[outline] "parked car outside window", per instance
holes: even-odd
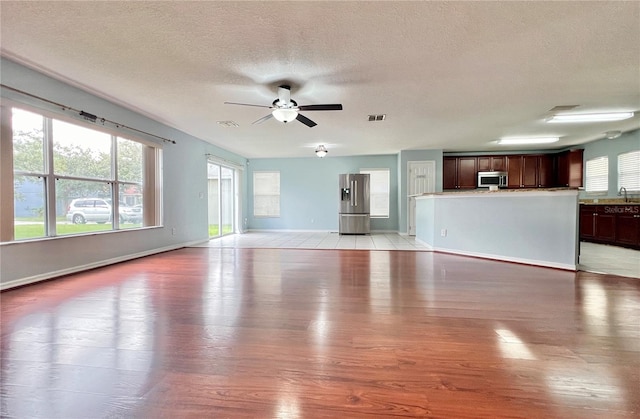
[[[96,198],[79,198],[71,201],[67,209],[66,220],[75,224],[83,224],[89,222],[95,222],[101,224],[111,221],[112,208],[110,199]],[[128,206],[123,203],[119,205],[119,213],[120,223],[137,223],[141,222],[142,216],[142,209]]]

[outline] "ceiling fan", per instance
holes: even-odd
[[[301,111],[334,111],[343,109],[341,104],[304,105],[300,107],[290,96],[290,85],[281,85],[278,89],[278,98],[274,100],[271,106],[250,104],[231,102],[223,102],[226,104],[261,107],[272,109],[271,113],[253,122],[253,124],[259,124],[273,117],[280,122],[286,123],[297,120],[309,127],[313,127],[317,125],[315,122],[304,116],[299,113]]]

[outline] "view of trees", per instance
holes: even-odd
[[[110,183],[116,178],[112,174],[111,151],[106,152],[92,146],[91,140],[88,140],[86,145],[79,145],[83,142],[76,141],[68,144],[58,141],[53,142],[54,175],[82,178],[84,180],[60,180],[56,182],[56,191],[57,201],[67,203],[73,198],[84,197],[111,197]],[[45,145],[43,128],[34,128],[28,131],[15,130],[13,139],[14,161],[14,171],[26,173],[33,175],[46,173],[45,166]],[[118,137],[117,141],[118,169],[118,180],[142,185],[143,177],[142,144]],[[21,200],[20,189],[21,183],[28,182],[31,176],[16,176],[16,200]]]

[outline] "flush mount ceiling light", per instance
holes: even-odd
[[[316,148],[315,152],[318,157],[321,158],[325,157],[328,153],[328,151],[324,145],[320,145]]]
[[[603,113],[581,114],[563,114],[555,115],[547,119],[546,122],[553,123],[578,122],[596,122],[617,121],[630,118],[634,116],[634,112],[615,112],[611,113]]]
[[[277,120],[281,122],[286,123],[290,122],[296,119],[298,115],[297,109],[283,108],[277,108],[272,111],[273,117]]]
[[[517,145],[538,144],[542,144],[551,143],[559,141],[559,137],[532,137],[530,138],[505,138],[498,140],[497,144],[504,145]]]
[[[618,138],[622,135],[622,132],[618,130],[613,130],[615,131],[609,131],[605,132],[605,138],[612,140]]]

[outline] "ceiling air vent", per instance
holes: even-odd
[[[549,112],[553,112],[553,113],[566,111],[571,110],[581,105],[558,105],[549,110]]]
[[[386,114],[380,114],[376,115],[368,115],[368,120],[369,122],[378,121],[382,121],[386,119]]]
[[[229,120],[227,121],[217,121],[217,124],[221,126],[229,128],[233,127],[234,128],[239,127],[239,123],[238,125],[236,122]]]

